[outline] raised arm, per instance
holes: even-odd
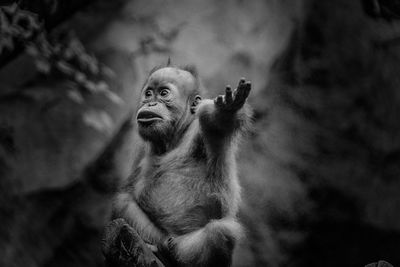
[[[233,91],[230,86],[226,87],[225,95],[220,95],[213,100],[202,100],[198,109],[198,113],[201,131],[206,140],[210,145],[215,146],[221,145],[221,140],[227,140],[245,127],[249,120],[250,114],[249,108],[244,105],[251,89],[251,83],[243,78],[239,82],[237,89]]]

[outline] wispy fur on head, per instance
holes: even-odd
[[[169,57],[168,60],[166,64],[161,64],[154,67],[150,70],[148,77],[149,77],[155,72],[161,69],[168,67],[174,68],[186,71],[188,72],[194,77],[195,81],[195,89],[189,95],[189,99],[191,100],[193,99],[195,95],[200,95],[204,96],[205,92],[205,90],[201,84],[198,71],[196,66],[191,64],[178,66],[171,63],[171,59]]]
[[[185,66],[181,66],[178,68],[188,72],[193,76],[195,80],[195,84],[196,90],[195,94],[199,94],[202,95],[204,90],[201,85],[199,76],[198,71],[196,66],[192,65],[183,65]]]
[[[149,76],[155,72],[156,71],[160,69],[168,67],[171,67],[178,68],[172,64],[172,61],[170,55],[167,60],[166,64],[161,64],[157,65],[151,69],[149,75],[147,76]]]

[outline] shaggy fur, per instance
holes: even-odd
[[[137,159],[130,179],[116,199],[114,207],[116,217],[125,218],[138,232],[141,237],[147,242],[169,251],[182,266],[230,266],[232,253],[235,243],[241,235],[241,225],[235,220],[240,200],[240,187],[238,181],[235,155],[240,134],[249,122],[249,112],[245,104],[250,88],[250,83],[240,82],[237,90],[233,94],[228,88],[225,96],[212,100],[203,100],[199,103],[194,101],[193,96],[200,92],[198,78],[196,72],[171,67],[154,69],[144,87],[153,89],[163,85],[164,79],[175,85],[178,90],[166,101],[156,98],[142,101],[139,111],[149,107],[148,101],[158,101],[156,112],[161,112],[165,120],[146,126],[139,125],[139,134],[143,137],[142,152]],[[198,110],[193,115],[190,111],[192,105]]]

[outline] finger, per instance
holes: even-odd
[[[221,95],[219,96],[218,96],[216,100],[216,104],[219,106],[222,106],[223,102],[223,96]]]
[[[174,239],[173,237],[169,237],[167,240],[167,248],[172,251],[174,250],[175,244]]]
[[[251,82],[249,81],[245,83],[244,91],[243,95],[244,99],[248,99],[246,98],[248,97],[251,90]]]
[[[226,88],[225,100],[227,104],[231,104],[233,102],[233,98],[231,86],[229,85],[227,85]]]
[[[242,101],[243,96],[244,92],[244,84],[239,84],[238,88],[234,91],[236,92],[235,95],[234,103],[238,103]]]
[[[239,87],[240,85],[245,83],[245,78],[243,77],[241,77],[238,85]]]

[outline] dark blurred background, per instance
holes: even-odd
[[[222,92],[226,84],[235,84],[242,75],[253,82],[253,88],[249,101],[254,109],[254,128],[242,145],[238,159],[244,202],[239,216],[246,228],[246,238],[238,245],[234,255],[234,266],[361,266],[383,259],[396,266],[400,265],[400,24],[400,0],[337,0],[331,1],[309,0],[223,0],[219,1],[117,0],[21,0],[16,1],[1,1],[0,16],[0,266],[101,266],[104,262],[99,248],[102,232],[109,219],[112,194],[100,186],[96,178],[88,178],[88,170],[105,167],[96,161],[114,138],[122,123],[136,107],[139,92],[147,74],[152,67],[166,63],[169,56],[175,65],[195,64],[211,98]],[[112,163],[122,180],[128,174],[134,149],[132,138],[127,138]]]

